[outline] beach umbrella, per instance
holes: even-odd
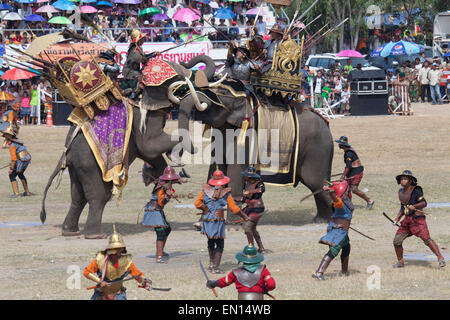
[[[35,22],[42,21],[46,21],[46,19],[39,15],[35,14],[32,14],[27,16],[23,19],[26,21]]]
[[[360,53],[358,51],[352,50],[342,50],[336,55],[339,57],[347,57],[360,58],[364,58],[364,56]]]
[[[51,1],[49,0],[38,0],[35,2],[39,3],[43,3]]]
[[[71,24],[73,23],[67,18],[62,16],[55,16],[57,17],[52,17],[48,22],[48,23],[57,24],[62,24],[66,25]]]
[[[97,1],[95,0],[81,0],[82,3],[94,3]]]
[[[14,21],[23,20],[23,17],[21,16],[16,12],[10,12],[6,14],[0,19],[3,20]]]
[[[76,5],[71,2],[67,0],[58,0],[52,4],[54,8],[59,9],[64,11],[73,10],[77,7]]]
[[[205,4],[209,4],[211,0],[194,0],[197,2]]]
[[[139,4],[143,1],[139,0],[112,0],[112,2],[122,4]]]
[[[233,11],[225,7],[217,10],[213,13],[213,17],[217,19],[233,19],[236,15]]]
[[[450,52],[448,52],[444,54],[443,57],[445,58],[446,57],[450,57]]]
[[[157,21],[169,20],[171,19],[168,15],[164,14],[154,14],[156,15],[152,16],[152,20]]]
[[[160,12],[157,8],[151,7],[143,9],[139,14],[139,17],[146,16],[144,15],[150,14],[152,15],[160,13]]]
[[[258,14],[259,8],[254,8],[247,10],[245,13],[245,15],[254,15],[256,16]],[[264,16],[268,14],[267,12],[261,9],[259,13],[260,16]]]
[[[218,3],[216,2],[211,2],[210,1],[209,6],[214,9],[218,9],[219,7]]]
[[[94,13],[98,11],[97,9],[91,6],[87,5],[83,6],[81,6],[80,9],[82,13]]]
[[[60,11],[51,5],[47,5],[42,7],[41,7],[36,10],[35,12],[38,13],[56,13]]]
[[[106,6],[110,7],[114,6],[110,3],[106,1],[100,1],[93,4],[96,6]]]
[[[8,101],[15,100],[15,96],[8,92],[4,91],[0,91],[0,101]],[[4,73],[1,70],[2,74]]]
[[[13,7],[7,4],[0,4],[0,11],[7,10],[12,10],[13,8]]]
[[[384,57],[402,55],[409,55],[417,53],[423,52],[424,50],[423,46],[416,44],[412,42],[404,41],[395,42],[390,42],[381,46],[374,50],[371,54],[372,57]]]
[[[36,73],[31,72],[16,68],[14,68],[7,70],[1,77],[1,79],[6,80],[19,80],[28,79],[33,77],[37,75]]]
[[[197,9],[183,8],[179,10],[173,15],[173,19],[179,21],[187,23],[191,23],[192,22],[200,19],[201,18],[201,14]]]

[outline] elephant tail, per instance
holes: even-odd
[[[65,164],[66,154],[64,151],[63,153],[58,163],[58,164],[50,177],[48,182],[45,188],[42,203],[42,208],[40,214],[40,219],[43,224],[45,223],[46,219],[45,201],[46,199],[47,193],[53,181],[58,174],[62,175],[63,172],[65,168]],[[60,181],[58,178],[58,186]]]

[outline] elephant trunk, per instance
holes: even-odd
[[[178,120],[178,125],[179,133],[183,138],[182,142],[184,151],[185,149],[192,154],[196,151],[193,145],[190,137],[189,124],[189,120],[194,104],[193,99],[191,94],[181,101],[179,109]]]
[[[215,74],[216,65],[215,65],[214,61],[211,57],[204,55],[200,55],[193,58],[186,63],[182,62],[179,64],[188,69],[189,69],[198,64],[199,63],[204,63],[205,65],[205,72],[208,80],[211,81],[213,78]]]

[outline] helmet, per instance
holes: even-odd
[[[165,168],[164,171],[163,175],[160,178],[160,180],[168,181],[179,180],[180,178],[181,177],[177,174],[175,172],[174,168],[170,166],[169,166]]]
[[[241,262],[248,264],[255,264],[259,263],[264,260],[264,256],[260,253],[257,250],[251,243],[244,248],[242,252],[237,253],[235,256],[238,261]]]
[[[117,233],[116,228],[114,223],[113,228],[113,233],[109,238],[109,243],[106,249],[107,250],[112,250],[120,248],[124,248],[126,247],[122,237],[121,234]]]
[[[144,38],[145,34],[140,31],[136,29],[134,29],[131,33],[131,40],[133,43],[137,43],[140,40]]]
[[[220,170],[215,170],[212,177],[208,182],[208,184],[214,186],[222,186],[227,184],[230,182],[230,178],[224,175],[222,171]]]
[[[407,177],[411,180],[411,184],[415,186],[416,184],[417,186],[417,178],[415,177],[414,176],[410,170],[404,170],[401,174],[396,176],[397,183],[400,184],[400,181],[402,177]]]
[[[257,174],[256,170],[253,166],[249,166],[246,170],[246,171],[241,172],[242,175],[249,178],[259,179],[262,177],[258,174]]]
[[[342,196],[348,189],[348,183],[345,179],[344,181],[338,182],[332,183],[334,184],[330,187],[335,191],[337,197],[342,197]]]

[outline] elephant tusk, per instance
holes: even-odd
[[[193,85],[191,81],[187,77],[185,78],[190,90],[194,103],[197,109],[198,110],[202,112],[208,107],[208,104],[206,103],[200,103],[200,101]]]
[[[186,84],[186,82],[184,81],[175,81],[175,82],[171,84],[168,88],[168,97],[170,101],[176,104],[179,104],[180,102],[180,101],[176,96],[175,98],[174,92],[174,88],[180,85]]]
[[[224,75],[221,79],[213,83],[210,83],[209,86],[210,88],[214,87],[218,85],[224,81],[226,79],[227,75]]]
[[[223,66],[217,71],[216,71],[215,75],[217,76],[221,76],[223,72],[225,69],[225,65]]]

